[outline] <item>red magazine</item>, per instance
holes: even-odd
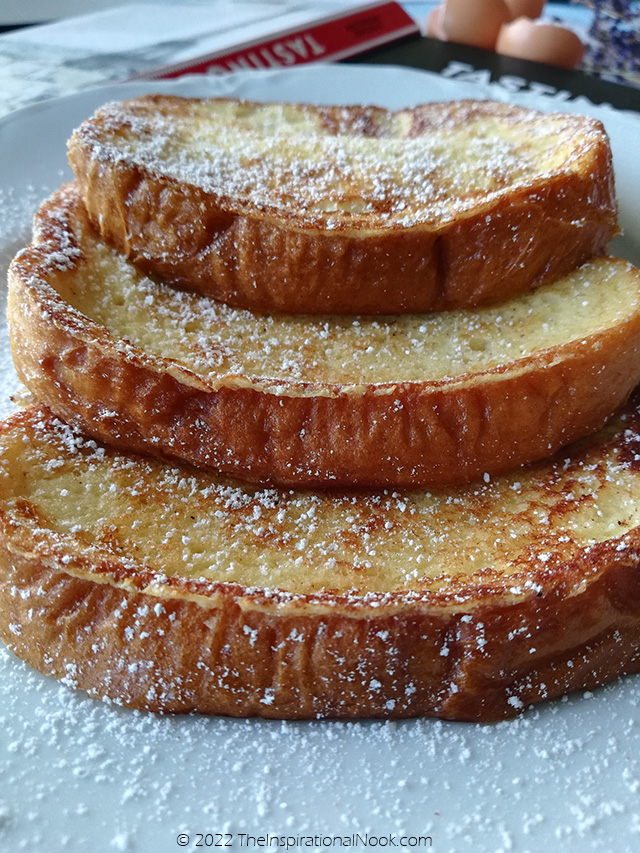
[[[262,38],[181,63],[165,66],[137,75],[133,79],[172,78],[187,74],[221,73],[249,69],[284,68],[311,62],[337,61],[419,32],[419,27],[397,2],[376,2],[355,10],[351,9],[316,21],[306,26],[280,32],[267,39]]]

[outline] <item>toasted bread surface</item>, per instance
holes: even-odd
[[[386,318],[270,317],[232,308],[145,278],[93,233],[73,184],[60,191],[40,212],[35,244],[19,255],[10,269],[9,317],[14,359],[19,375],[30,390],[60,416],[110,444],[172,457],[251,480],[289,485],[442,485],[470,480],[543,457],[576,438],[600,427],[640,379],[640,273],[625,262],[601,257],[565,279],[495,307],[435,315]]]
[[[610,149],[602,124],[587,117],[537,112],[501,103],[470,101],[425,105],[393,113],[376,107],[330,107],[188,99],[159,95],[108,105],[82,124],[70,140],[69,153],[91,219],[106,241],[146,271],[232,304],[257,310],[302,313],[410,313],[473,306],[503,299],[566,274],[603,248],[618,231]]]
[[[638,400],[600,433],[557,457],[484,484],[425,492],[296,492],[253,487],[195,470],[117,452],[82,436],[41,408],[14,415],[0,426],[0,637],[14,652],[38,669],[119,704],[156,711],[216,713],[288,718],[434,715],[452,719],[489,721],[514,715],[532,703],[640,670],[640,478],[638,466],[640,416]]]

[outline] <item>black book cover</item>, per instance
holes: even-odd
[[[606,81],[594,75],[580,71],[567,70],[540,63],[518,59],[478,48],[446,42],[420,36],[413,36],[370,51],[346,60],[351,63],[395,64],[437,72],[452,79],[457,78],[481,83],[498,82],[513,91],[526,90],[553,95],[561,92],[567,100],[582,96],[597,104],[609,104],[618,109],[640,112],[640,89]]]

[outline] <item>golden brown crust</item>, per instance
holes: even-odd
[[[283,718],[343,717],[406,717],[426,714],[455,720],[490,721],[513,716],[532,703],[601,684],[625,673],[640,672],[640,532],[635,527],[622,536],[582,548],[572,559],[532,572],[527,583],[516,590],[513,575],[494,578],[492,595],[481,594],[482,578],[466,578],[467,593],[476,585],[476,595],[456,603],[446,586],[423,595],[367,596],[358,601],[325,590],[320,608],[308,596],[265,596],[235,584],[190,581],[179,576],[159,580],[138,560],[100,546],[67,542],[52,531],[14,481],[18,499],[0,493],[0,637],[21,659],[70,685],[130,707],[163,712],[190,712]],[[17,446],[28,447],[35,427],[51,429],[48,413],[31,409],[3,423],[2,437],[15,433]],[[541,489],[546,475],[540,467]]]
[[[366,218],[352,226],[344,216],[335,227],[324,228],[295,207],[282,212],[222,197],[116,154],[119,126],[109,112],[99,113],[80,128],[70,142],[70,157],[91,219],[107,242],[146,271],[228,303],[262,311],[359,314],[415,313],[473,306],[504,299],[567,274],[593,255],[602,252],[617,231],[611,155],[606,135],[600,123],[583,117],[566,116],[566,132],[575,142],[575,162],[549,170],[542,168],[542,175],[480,198],[475,206],[437,222],[425,222],[402,227],[393,219],[389,227],[368,224]],[[508,123],[531,118],[532,111],[506,105],[462,102],[455,108],[445,104],[426,105],[410,111],[416,136],[441,123],[460,124],[468,111],[493,113]],[[147,97],[123,104],[122,126],[153,111],[178,115],[192,102],[165,96]],[[365,108],[353,108],[353,124]],[[540,128],[546,116],[539,114]]]
[[[356,393],[346,385],[315,383],[310,391],[302,382],[284,382],[268,389],[244,376],[227,385],[194,373],[179,362],[150,355],[127,341],[113,340],[106,330],[70,307],[54,292],[56,277],[83,274],[82,247],[78,247],[74,221],[80,213],[73,189],[67,188],[44,206],[39,218],[40,243],[25,250],[11,265],[8,310],[14,360],[20,378],[34,395],[60,416],[105,442],[124,448],[178,459],[253,481],[290,485],[350,486],[418,486],[465,482],[549,455],[576,438],[596,430],[628,396],[640,377],[640,311],[601,332],[459,381],[439,380],[360,385]]]

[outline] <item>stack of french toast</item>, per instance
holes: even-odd
[[[393,112],[377,107],[327,107],[149,96],[107,105],[77,128],[68,145],[76,182],[63,186],[37,213],[32,243],[15,258],[9,271],[9,326],[15,366],[33,401],[0,427],[0,635],[9,648],[39,670],[114,703],[140,709],[286,718],[438,716],[458,720],[491,721],[515,715],[531,704],[640,670],[640,411],[631,394],[640,379],[640,271],[606,253],[618,229],[610,144],[596,120],[485,101],[429,104]]]

